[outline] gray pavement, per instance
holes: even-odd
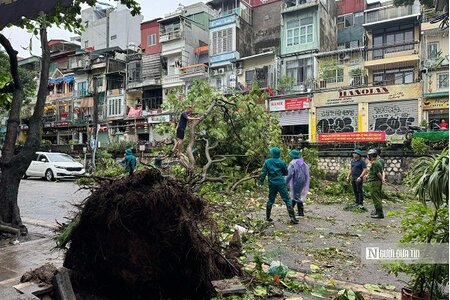
[[[48,234],[48,228],[56,226],[55,220],[61,223],[66,221],[65,217],[68,217],[75,209],[72,204],[79,203],[89,195],[89,192],[85,190],[79,190],[79,187],[73,181],[69,180],[54,182],[49,182],[39,179],[28,179],[21,181],[18,198],[18,203],[21,215],[24,223],[28,228],[30,232],[35,232]]]

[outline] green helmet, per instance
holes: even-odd
[[[376,156],[378,155],[378,153],[376,149],[370,149],[367,154],[369,155]]]

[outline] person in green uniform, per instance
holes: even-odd
[[[270,222],[274,220],[271,219],[271,211],[276,197],[279,192],[282,199],[285,203],[287,208],[290,219],[291,224],[298,224],[298,220],[296,219],[294,211],[292,206],[292,202],[289,196],[285,178],[288,174],[286,163],[280,159],[281,150],[277,147],[269,149],[269,153],[273,156],[265,161],[259,179],[259,185],[264,185],[265,177],[268,176],[269,190],[268,201],[266,204],[266,220]]]
[[[372,199],[374,204],[375,210],[371,215],[372,218],[382,219],[384,216],[382,204],[382,196],[383,198],[382,189],[382,185],[384,181],[383,168],[382,164],[378,158],[378,154],[376,149],[370,149],[368,152],[368,158],[371,163],[371,166],[367,176],[367,186]]]
[[[133,176],[136,167],[137,161],[137,160],[133,153],[131,149],[127,149],[126,148],[124,160],[123,158],[122,163],[124,166],[124,171],[125,173],[131,175],[129,176]]]

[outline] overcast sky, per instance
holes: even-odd
[[[18,29],[18,28],[13,27],[11,28],[7,28],[1,31],[7,38],[9,38],[14,48],[19,52],[19,56],[24,58],[28,57],[32,54],[37,55],[41,53],[39,40],[37,38],[33,38],[31,53],[29,49],[30,41],[32,35],[25,30]],[[179,4],[187,5],[202,1],[200,0],[159,0],[155,1],[143,0],[136,0],[140,3],[142,10],[141,12],[144,18],[144,21],[156,18],[161,17],[165,14],[176,10]],[[72,33],[56,27],[52,27],[48,32],[48,39],[64,39],[68,40],[75,35]],[[105,0],[101,2],[108,2],[114,5],[114,1],[109,1]]]

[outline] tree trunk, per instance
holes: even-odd
[[[22,223],[17,202],[18,191],[21,179],[35,155],[35,152],[39,150],[41,139],[42,123],[42,119],[47,92],[49,74],[50,54],[47,38],[47,31],[45,25],[41,25],[40,32],[42,55],[40,78],[38,93],[33,115],[30,120],[29,131],[24,147],[15,155],[15,146],[20,118],[20,111],[24,95],[23,89],[18,74],[17,53],[6,38],[0,34],[0,43],[6,50],[10,59],[11,73],[14,85],[13,96],[7,127],[7,132],[0,162],[0,167],[2,172],[0,178],[0,222],[8,224],[14,227],[22,229],[22,233],[26,233],[26,229]]]

